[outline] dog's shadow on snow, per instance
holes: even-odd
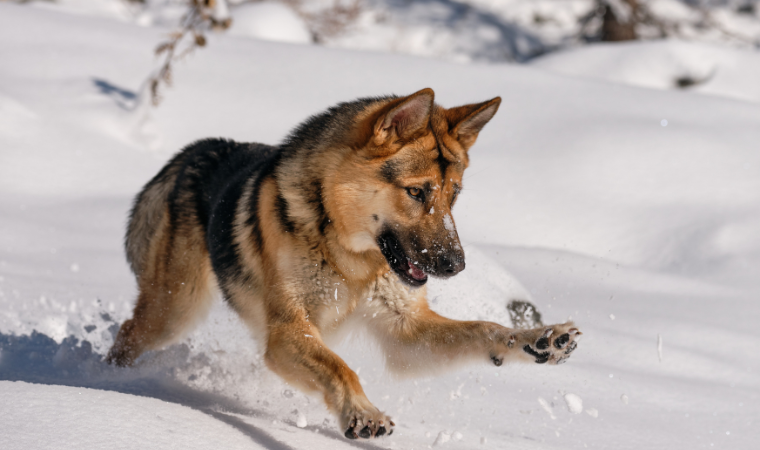
[[[246,416],[264,418],[274,418],[271,414],[244,406],[239,402],[221,395],[197,390],[182,384],[171,376],[171,370],[164,367],[117,368],[105,363],[102,355],[94,352],[89,341],[80,341],[72,336],[63,340],[60,344],[48,336],[35,331],[30,335],[15,335],[0,333],[0,380],[97,389],[153,398],[190,407],[234,427],[265,448],[275,450],[290,450],[292,447],[274,438],[264,430],[248,423],[237,416]],[[323,436],[328,436],[358,448],[374,449],[381,448],[366,442],[347,441],[335,430],[318,427],[306,427],[312,431],[318,430]]]

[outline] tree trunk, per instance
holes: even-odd
[[[602,21],[601,40],[608,42],[635,40],[638,38],[635,29],[638,4],[638,0],[602,0],[604,11]]]

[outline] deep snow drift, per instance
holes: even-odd
[[[538,67],[458,65],[406,57],[262,42],[231,36],[213,37],[207,47],[178,65],[174,85],[158,110],[141,109],[139,85],[151,68],[150,51],[165,30],[0,3],[0,370],[3,423],[0,448],[47,448],[51,442],[80,442],[90,448],[109,448],[144,439],[160,447],[208,448],[207,441],[226,447],[275,448],[502,448],[540,449],[611,448],[754,448],[760,412],[758,266],[760,257],[760,104],[688,91],[654,90],[552,73]],[[362,336],[350,336],[337,350],[358,373],[370,399],[393,416],[399,427],[392,437],[366,444],[344,441],[320,401],[291,389],[265,368],[258,348],[234,314],[220,302],[207,321],[181,344],[143,357],[136,368],[119,371],[99,361],[111,343],[115,326],[129,316],[135,289],[122,254],[121,240],[130,199],[176,150],[195,139],[214,135],[275,144],[302,119],[341,100],[386,93],[406,93],[433,86],[439,103],[449,106],[503,96],[502,108],[476,144],[455,217],[468,257],[468,269],[448,282],[430,282],[431,305],[445,316],[509,322],[505,304],[512,299],[533,300],[548,323],[573,317],[585,334],[571,361],[562,366],[466,366],[428,379],[392,380],[383,370],[381,357]],[[97,440],[105,428],[113,441]]]

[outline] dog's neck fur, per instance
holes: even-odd
[[[345,279],[362,283],[371,278],[376,278],[389,270],[383,256],[377,251],[353,252],[341,245],[338,240],[334,222],[324,200],[324,189],[328,188],[346,158],[356,151],[355,144],[356,136],[330,130],[352,129],[350,126],[335,126],[344,123],[349,124],[356,120],[356,115],[379,110],[397,96],[366,98],[338,105],[321,114],[312,117],[295,129],[280,147],[281,155],[276,167],[278,188],[281,198],[278,202],[278,217],[284,229],[295,234],[301,240],[308,243],[313,257],[317,254]]]

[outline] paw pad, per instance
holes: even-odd
[[[357,414],[357,416],[350,421],[347,428],[344,433],[345,437],[352,440],[376,438],[388,434],[388,435],[392,434],[395,423],[384,416],[385,419],[369,419],[362,414]],[[390,426],[386,427],[386,418]]]
[[[557,349],[562,349],[568,342],[570,338],[569,334],[565,333],[559,337],[555,340],[554,345]]]
[[[522,348],[525,352],[536,358],[536,363],[541,364],[545,363],[549,360],[550,353],[548,352],[539,353],[532,348],[528,345],[526,345]],[[548,348],[548,346],[544,348]]]
[[[553,328],[547,328],[533,345],[527,344],[523,346],[523,351],[534,357],[536,363],[541,364],[547,363],[550,359],[557,364],[562,364],[577,347],[577,340],[582,333],[576,328],[571,328],[565,333],[561,334],[552,342],[550,339],[554,332]]]

